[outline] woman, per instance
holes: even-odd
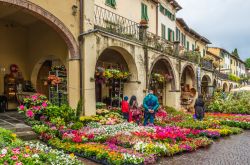
[[[136,121],[136,122],[139,126],[141,112],[138,108],[138,104],[136,96],[132,96],[129,102],[130,110],[132,116],[132,120]]]
[[[198,97],[199,98],[197,98],[194,106],[195,110],[195,115],[198,120],[202,120],[204,117],[205,109],[204,111],[204,106],[205,104],[203,100],[203,97],[200,93]]]
[[[121,103],[121,109],[124,119],[127,119],[125,120],[129,121],[129,109],[128,98],[129,97],[125,96],[123,101]]]

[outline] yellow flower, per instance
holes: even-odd
[[[14,138],[16,138],[16,134],[12,133],[11,136]]]
[[[74,158],[75,154],[74,156],[74,153],[71,153],[69,156],[72,158]]]

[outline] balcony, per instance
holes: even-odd
[[[149,32],[147,32],[146,37],[146,42],[147,46],[148,46],[162,52],[169,54],[173,54],[173,43],[156,35],[156,34]]]
[[[208,70],[213,71],[214,67],[213,69],[213,62],[211,60],[207,60],[203,59],[202,58],[201,63],[202,68]]]
[[[180,53],[180,57],[182,60],[186,60],[194,63],[199,64],[200,58],[200,52],[198,51],[187,51]]]
[[[135,22],[117,14],[106,9],[102,7],[95,5],[95,15],[94,19],[95,29],[99,29],[116,35],[122,37],[133,40],[138,40],[139,42],[139,34],[140,30],[139,28],[139,24]]]
[[[220,79],[229,80],[229,78],[228,74],[222,73],[216,70],[215,72],[216,74]]]

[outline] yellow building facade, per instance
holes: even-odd
[[[198,78],[205,79],[211,85],[215,78],[211,70],[200,69],[198,61],[193,59],[184,59],[180,56],[179,43],[173,41],[183,41],[180,33],[176,32],[178,28],[186,37],[185,48],[192,51],[192,44],[195,49],[199,48],[200,54],[206,53],[206,46],[209,41],[191,29],[187,29],[175,21],[175,13],[182,8],[176,1],[159,2],[155,0],[117,0],[113,1],[107,0],[69,0],[65,1],[57,0],[28,0],[0,0],[0,33],[1,37],[0,44],[0,94],[7,94],[6,89],[15,91],[15,95],[23,95],[28,93],[18,91],[20,82],[30,82],[37,92],[45,94],[51,97],[48,79],[51,70],[58,66],[64,66],[62,81],[66,89],[61,94],[65,95],[71,107],[76,108],[78,102],[83,101],[83,115],[95,115],[97,102],[104,102],[108,105],[118,105],[123,96],[137,96],[138,102],[142,103],[148,89],[153,89],[162,105],[171,106],[179,109],[182,105],[183,90],[188,88],[198,92],[200,87]],[[131,73],[129,79],[118,82],[112,81],[100,83],[100,72],[109,70]],[[162,37],[160,25],[164,23],[164,19],[169,19],[170,23],[166,21],[165,25],[172,29],[173,40],[169,41]],[[14,102],[9,105],[9,109],[15,108],[19,102]],[[15,80],[15,86],[8,86],[10,78]],[[160,20],[159,15],[162,11],[161,2],[164,6],[164,14]],[[161,83],[159,77],[165,79]],[[189,44],[189,48],[187,48],[187,40]]]

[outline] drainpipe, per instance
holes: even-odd
[[[85,95],[84,97],[83,90],[85,86],[83,79],[83,68],[84,56],[82,55],[83,45],[83,39],[80,35],[78,39],[79,43],[79,50],[80,66],[79,65],[80,73],[80,97],[82,104],[83,105],[84,105]],[[83,8],[84,4],[84,0],[80,0],[80,17],[79,24],[80,22],[79,31],[81,35],[83,32],[83,18],[84,10]],[[83,106],[83,110],[84,114],[85,112],[85,106]]]

